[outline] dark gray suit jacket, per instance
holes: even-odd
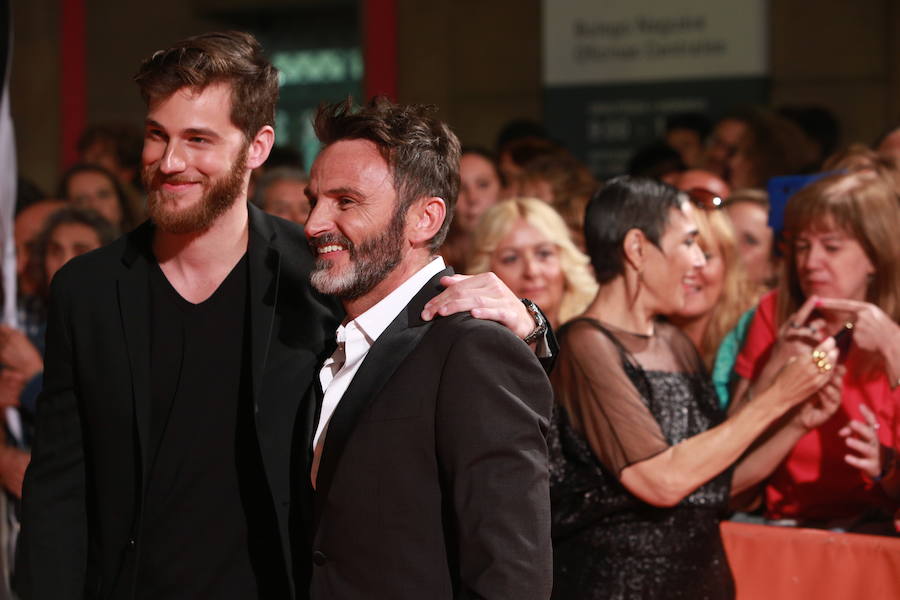
[[[329,422],[315,493],[309,487],[310,442],[315,422],[314,414],[301,415],[295,440],[306,440],[295,454],[296,511],[292,514],[298,598],[302,581],[309,581],[313,600],[496,598],[523,600],[549,598],[551,583],[550,507],[545,436],[552,404],[552,393],[545,372],[529,348],[502,326],[461,314],[424,323],[419,316],[425,303],[441,290],[437,280],[448,271],[435,275],[375,342]],[[304,495],[315,497],[313,502],[303,501]],[[312,413],[315,401],[305,405]]]

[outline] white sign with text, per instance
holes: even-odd
[[[566,85],[759,76],[768,73],[767,0],[543,0],[544,85]]]

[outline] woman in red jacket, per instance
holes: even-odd
[[[796,415],[774,436],[791,452],[766,482],[764,498],[767,518],[793,521],[801,525],[871,531],[873,521],[889,528],[889,517],[898,506],[900,479],[894,455],[900,441],[900,324],[900,203],[886,173],[871,169],[824,178],[797,193],[787,205],[785,215],[786,255],[785,274],[777,290],[763,297],[734,370],[742,377],[736,392],[737,398],[765,388],[789,357],[831,335],[843,340],[841,360],[846,367],[841,403],[836,412]],[[777,452],[778,443],[767,446]]]

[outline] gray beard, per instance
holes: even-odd
[[[398,207],[387,228],[381,235],[367,239],[357,246],[348,239],[338,234],[324,234],[316,238],[316,246],[311,247],[315,256],[317,246],[336,244],[343,245],[349,252],[350,259],[342,274],[333,273],[335,267],[329,259],[317,258],[312,271],[310,280],[313,287],[321,293],[332,295],[342,300],[354,300],[366,294],[385,279],[400,263],[402,254],[403,234],[405,227],[405,214],[401,214]]]

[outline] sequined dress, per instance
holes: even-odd
[[[733,582],[719,533],[719,522],[725,511],[730,490],[731,470],[725,471],[670,508],[658,508],[641,501],[620,485],[618,476],[625,467],[665,451],[668,447],[719,424],[723,419],[701,361],[690,341],[673,326],[658,322],[653,336],[636,335],[589,319],[577,319],[562,330],[560,356],[552,378],[557,399],[550,437],[554,556],[554,600],[629,599],[725,599],[734,597]]]

